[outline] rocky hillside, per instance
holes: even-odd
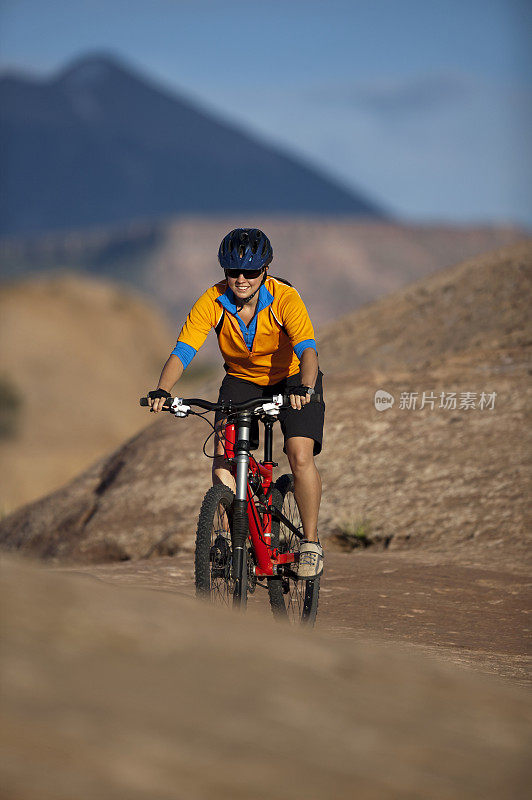
[[[400,292],[395,292],[321,329],[320,334],[320,355],[325,369],[331,374],[356,373],[361,369],[389,372],[399,367],[416,370],[461,357],[470,360],[471,365],[481,366],[483,359],[488,363],[501,357],[501,351],[514,349],[525,354],[530,344],[530,302],[532,286],[530,267],[531,239],[514,247],[487,253],[410,285]]]
[[[530,242],[484,255],[444,271],[366,307],[323,330],[319,341],[320,359],[326,375],[327,410],[325,444],[318,463],[325,483],[320,532],[328,546],[410,548],[438,551],[450,559],[522,568],[527,552],[526,495],[530,473],[529,414],[531,332],[529,318],[532,247]],[[180,420],[167,417],[146,429],[56,493],[9,516],[0,526],[2,546],[50,558],[80,561],[139,558],[192,548],[199,502],[210,481],[209,466],[201,454],[201,444],[208,431],[200,419]],[[391,409],[377,410],[374,400],[377,390],[385,390],[396,399]],[[277,436],[277,458],[286,468]],[[214,385],[204,388],[205,396],[214,397]]]
[[[0,375],[2,436],[0,440],[0,503],[4,512],[53,490],[145,425],[146,417],[130,399],[146,392],[148,380],[156,380],[175,335],[163,315],[136,293],[109,282],[75,275],[39,276],[2,285],[0,289]]]
[[[530,521],[527,502],[531,474],[530,415],[532,330],[529,311],[532,282],[532,243],[528,243],[488,254],[445,271],[363,309],[322,331],[319,355],[328,377],[328,452],[335,451],[322,470],[329,488],[324,508],[330,510],[331,534],[340,541],[353,540],[353,531],[368,531],[368,541],[381,546],[433,548],[455,558],[517,566],[530,558]],[[392,407],[375,408],[375,393],[383,389],[395,399]]]
[[[385,646],[365,641],[359,634],[347,641],[278,626],[266,615],[243,618],[167,592],[110,586],[82,575],[62,575],[5,558],[1,567],[2,647],[0,661],[3,692],[3,753],[1,779],[5,798],[70,800],[92,797],[102,800],[173,800],[177,797],[287,800],[292,798],[351,800],[394,800],[410,798],[489,800],[526,798],[531,776],[527,739],[530,731],[530,697],[524,689],[413,653],[405,654],[397,644]],[[256,779],[275,772],[275,780]]]

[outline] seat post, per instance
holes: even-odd
[[[272,463],[273,435],[273,427],[275,420],[271,418],[268,418],[264,420],[265,435],[264,436],[264,463]]]

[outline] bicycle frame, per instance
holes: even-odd
[[[278,509],[272,508],[271,488],[273,479],[273,468],[278,465],[272,460],[273,427],[275,419],[263,420],[265,432],[264,445],[264,460],[260,463],[251,458],[249,447],[249,435],[251,424],[251,415],[241,414],[237,423],[228,423],[225,428],[224,451],[225,457],[230,461],[236,481],[235,508],[233,530],[234,535],[235,575],[240,575],[241,559],[247,533],[252,544],[256,559],[255,574],[258,578],[276,575],[279,565],[294,563],[296,559],[296,553],[280,554],[277,549],[272,549],[271,538],[272,514],[295,532],[298,537],[303,536]],[[245,521],[247,516],[247,530],[242,536],[241,521]],[[240,588],[237,584],[235,588],[235,596],[239,596]],[[254,496],[258,498],[261,507],[255,503]]]

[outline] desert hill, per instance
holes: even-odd
[[[153,223],[110,226],[96,230],[75,230],[30,237],[5,237],[0,240],[0,270],[4,275],[21,276],[30,271],[67,268],[129,284],[149,294],[178,326],[196,298],[222,275],[216,257],[220,240],[230,229],[243,225],[262,227],[270,237],[275,251],[270,273],[287,279],[297,287],[309,309],[315,325],[325,324],[367,303],[437,271],[485,252],[522,240],[524,232],[509,226],[464,227],[444,225],[408,225],[347,218],[277,217],[248,213],[213,217],[168,219]]]
[[[109,282],[76,275],[44,275],[4,284],[0,287],[0,373],[4,395],[3,410],[4,427],[0,447],[1,504],[4,512],[53,490],[145,425],[146,415],[127,399],[145,393],[149,379],[155,380],[176,336],[163,314],[137,293]],[[12,398],[10,416],[6,418],[6,394]]]
[[[15,73],[0,79],[0,149],[4,182],[0,209],[1,233],[24,233],[150,219],[177,213],[228,213],[247,209],[255,212],[349,214],[379,218],[386,216],[378,205],[358,191],[345,187],[301,159],[265,142],[185,98],[158,85],[111,55],[99,54],[79,58],[49,79],[39,80]]]
[[[527,426],[530,361],[530,333],[526,315],[530,288],[532,246],[527,242],[470,260],[363,309],[323,331],[319,344],[321,364],[326,374],[326,438],[319,464],[325,486],[319,531],[327,544],[348,547],[358,544],[445,554],[448,560],[521,569],[528,555],[526,503],[530,465]],[[165,418],[143,431],[59,491],[7,517],[0,526],[2,546],[50,558],[90,561],[134,559],[192,548],[199,502],[210,481],[209,465],[201,455],[201,444],[209,430],[200,420]],[[375,409],[374,394],[382,388],[396,397],[392,408],[383,412]],[[416,408],[402,408],[401,393],[417,393]],[[286,470],[278,435],[275,456]],[[423,392],[435,399],[420,408]],[[442,391],[448,407],[439,408]],[[492,396],[492,406],[481,398]]]
[[[176,594],[110,586],[85,576],[67,575],[4,558],[1,568],[3,726],[3,760],[1,778],[5,797],[70,799],[77,798],[173,800],[177,797],[287,800],[292,797],[373,800],[412,798],[488,800],[504,797],[526,798],[531,779],[529,758],[530,700],[526,690],[388,645],[360,639],[340,640],[276,625],[267,617],[245,618],[215,609]]]
[[[320,340],[320,358],[329,378],[328,447],[335,450],[335,459],[326,464],[324,473],[330,486],[326,503],[334,527],[334,505],[343,509],[337,530],[340,540],[359,526],[371,531],[369,539],[384,546],[432,549],[450,558],[517,567],[530,560],[530,519],[527,499],[531,479],[530,414],[530,388],[532,332],[529,313],[532,275],[532,242],[490,253],[449,269],[365,308],[324,330]],[[383,412],[373,408],[375,393],[382,388],[395,398],[394,406]],[[345,491],[351,493],[351,510],[344,501]],[[351,463],[351,474],[345,474],[345,463]]]
[[[472,364],[477,360],[491,362],[500,360],[503,351],[515,350],[525,354],[530,344],[530,301],[532,294],[532,279],[530,260],[532,239],[511,248],[487,253],[411,284],[403,290],[384,297],[331,324],[322,327],[320,331],[320,357],[326,370],[331,374],[368,369],[384,372],[402,367],[415,370],[463,356]]]

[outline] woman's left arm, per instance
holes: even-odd
[[[313,388],[315,384],[318,374],[318,359],[316,351],[310,347],[304,350],[300,358],[300,365],[301,385]],[[297,395],[290,394],[290,401],[291,405],[294,410],[299,410],[310,402],[311,398],[309,394],[302,395]]]
[[[313,388],[316,382],[318,374],[318,357],[316,351],[311,347],[305,349],[301,355],[300,363],[301,385]]]

